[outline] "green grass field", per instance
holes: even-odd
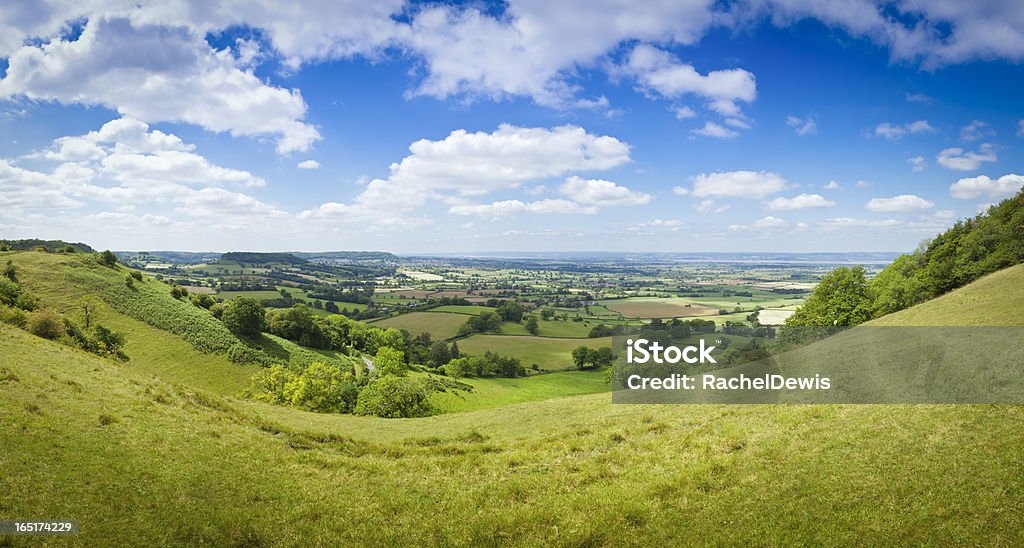
[[[0,511],[6,516],[62,516],[81,521],[83,544],[267,545],[290,544],[485,544],[499,538],[506,544],[602,545],[638,540],[645,543],[774,544],[944,544],[954,539],[967,544],[1018,545],[1024,538],[1020,466],[1024,451],[1024,408],[1007,406],[693,406],[611,405],[606,394],[543,401],[421,419],[391,420],[313,414],[225,398],[159,380],[131,369],[0,326],[0,468]]]
[[[430,333],[432,338],[436,340],[454,337],[462,325],[466,323],[467,315],[441,312],[413,312],[373,322],[373,326],[404,329],[414,336],[424,332]]]
[[[573,339],[521,336],[478,334],[458,341],[458,345],[461,351],[468,354],[482,354],[487,351],[492,351],[502,355],[512,356],[520,360],[524,366],[529,367],[533,364],[538,364],[542,370],[555,371],[573,369],[571,351],[578,346],[586,346],[594,348],[611,345],[611,337],[588,339]]]
[[[431,311],[473,315],[479,315],[485,312],[492,312],[496,309],[492,307],[465,305],[446,305],[431,309]]]
[[[537,336],[542,337],[567,338],[586,338],[593,327],[599,325],[599,322],[591,320],[578,322],[570,320],[566,321],[556,320],[546,320],[538,319],[538,329]],[[507,335],[530,335],[523,323],[504,322],[501,327],[501,333]]]
[[[609,384],[605,380],[605,370],[588,370],[586,371],[569,371],[532,375],[528,377],[512,379],[506,378],[464,378],[459,380],[475,387],[473,392],[439,393],[432,396],[437,407],[445,412],[460,412],[494,408],[506,405],[605,392],[610,400]]]

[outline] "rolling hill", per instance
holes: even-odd
[[[176,335],[121,315],[97,301],[105,320],[124,330],[133,325],[167,362],[163,367],[131,347],[132,362],[121,365],[0,325],[0,488],[0,516],[78,519],[83,530],[78,543],[179,545],[492,544],[947,544],[1019,545],[1024,538],[1024,408],[1018,406],[868,405],[685,406],[611,405],[608,394],[552,399],[419,419],[394,420],[310,413],[218,395],[216,376],[230,377],[230,364],[189,362],[204,357]],[[987,277],[927,305],[961,326],[980,317],[953,313],[965,302],[1000,302],[1020,287],[1013,269]],[[31,288],[49,302],[66,300],[69,313],[83,296],[67,281],[58,259],[40,259]],[[1020,326],[1020,312],[985,316],[991,322]],[[913,322],[913,308],[889,321]],[[150,329],[169,335],[155,339]]]

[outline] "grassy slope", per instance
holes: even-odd
[[[69,516],[83,521],[82,543],[243,544],[316,544],[402,542],[447,543],[677,543],[838,544],[947,543],[1020,545],[1024,538],[1024,408],[1017,406],[612,406],[606,393],[412,420],[390,420],[313,414],[208,395],[152,378],[130,365],[118,365],[0,326],[0,468],[0,516]],[[985,291],[1003,295],[1020,287],[995,285]],[[116,421],[101,427],[101,413]]]
[[[315,415],[217,397],[153,379],[130,369],[0,326],[0,454],[0,516],[72,517],[83,522],[82,544],[195,544],[484,543],[561,544],[642,543],[949,543],[1019,544],[1023,539],[1022,488],[1023,409],[1017,407],[887,406],[611,406],[604,394],[415,420],[391,420]]]
[[[973,325],[1024,325],[1024,264],[999,271],[986,276],[965,287],[921,304],[872,321],[868,325],[942,326]]]
[[[223,353],[201,352],[177,335],[120,312],[108,303],[112,300],[125,297],[124,269],[112,269],[99,266],[89,256],[34,253],[0,253],[0,260],[11,259],[17,270],[19,282],[41,298],[43,307],[56,309],[80,325],[84,325],[83,305],[89,303],[93,320],[124,334],[126,339],[125,352],[130,358],[128,366],[169,380],[227,395],[237,394],[249,385],[251,377],[259,367],[231,364]],[[184,317],[193,325],[204,323],[214,332],[210,339],[223,346],[238,341],[219,322],[191,304],[175,300],[168,294],[166,286],[149,280],[136,283],[135,293],[127,295],[127,306],[134,306],[132,312],[140,317],[155,317],[159,312],[172,319]],[[265,334],[260,345],[273,355],[286,360],[292,357],[306,362],[327,357],[340,359],[336,352],[322,352],[303,348],[289,341]]]

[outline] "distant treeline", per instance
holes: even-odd
[[[281,264],[300,265],[307,264],[307,261],[289,253],[271,253],[249,252],[229,252],[221,255],[221,261],[233,261],[242,264],[264,265],[269,264]]]
[[[41,246],[46,248],[47,252],[54,252],[63,251],[66,246],[71,246],[77,252],[82,252],[91,253],[96,251],[88,245],[83,243],[77,242],[72,243],[59,240],[22,239],[20,240],[0,240],[0,247],[6,246],[13,250],[33,250]]]

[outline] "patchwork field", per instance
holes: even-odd
[[[536,336],[543,337],[568,338],[586,338],[592,328],[598,324],[592,321],[587,321],[575,322],[571,320],[564,321],[560,320],[548,320],[538,319],[538,331]],[[501,333],[507,335],[531,335],[527,330],[524,323],[505,322],[501,328]]]
[[[458,341],[458,346],[463,353],[472,354],[482,354],[487,351],[518,358],[527,369],[533,364],[538,364],[542,370],[554,371],[574,369],[571,354],[572,350],[578,346],[586,346],[594,348],[611,345],[611,337],[588,339],[533,337],[478,334]]]
[[[600,304],[610,310],[631,318],[661,318],[694,317],[716,315],[720,312],[718,308],[694,303],[690,300],[679,298],[629,298],[627,299],[605,301]]]
[[[432,338],[436,340],[454,337],[462,325],[466,323],[467,315],[441,312],[413,312],[373,322],[373,326],[404,329],[414,336],[425,332],[430,334]]]

